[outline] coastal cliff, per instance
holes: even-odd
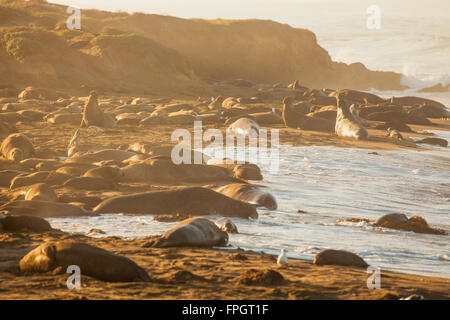
[[[318,44],[315,35],[309,30],[294,28],[288,25],[266,20],[216,20],[184,19],[166,16],[139,13],[109,12],[94,10],[82,10],[81,30],[67,30],[67,7],[36,0],[32,1],[20,1],[2,0],[0,4],[0,87],[22,88],[29,85],[45,87],[62,88],[78,87],[82,85],[115,92],[139,92],[143,93],[184,92],[189,91],[196,95],[208,91],[208,84],[200,79],[230,80],[239,78],[258,83],[288,83],[298,79],[303,86],[320,87],[390,90],[401,89],[400,80],[401,74],[368,70],[362,63],[346,64],[332,61],[327,51]]]

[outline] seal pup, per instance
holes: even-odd
[[[369,135],[365,127],[357,122],[350,111],[348,103],[337,93],[336,95],[337,105],[337,114],[335,128],[335,132],[338,136],[345,137],[351,137],[360,140],[368,140]]]
[[[44,243],[30,252],[20,260],[19,267],[21,272],[32,273],[47,273],[61,268],[64,273],[69,265],[78,265],[83,275],[89,276],[103,281],[112,282],[129,282],[150,281],[150,278],[144,269],[140,267],[133,261],[123,256],[118,255],[100,248],[83,243],[68,241],[57,241]]]
[[[223,231],[225,231],[230,234],[235,234],[239,233],[238,230],[237,226],[229,219],[228,218],[224,218],[222,219],[218,219],[220,220],[216,221],[216,225]]]
[[[273,195],[267,192],[262,191],[261,189],[254,185],[238,183],[234,184],[230,184],[223,186],[215,188],[213,189],[216,191],[227,196],[228,197],[255,205],[259,207],[265,207],[270,210],[277,210],[277,203]]]
[[[113,197],[105,200],[93,209],[95,213],[116,213],[168,215],[172,214],[189,215],[212,215],[216,214],[229,217],[257,218],[258,214],[254,206],[238,200],[232,199],[213,190],[199,187],[189,187],[171,190],[154,191],[143,193]]]
[[[237,120],[230,125],[227,129],[227,133],[233,133],[238,135],[251,136],[258,136],[260,129],[259,125],[253,120],[245,117],[244,117]]]
[[[226,246],[228,242],[228,236],[227,232],[220,230],[214,222],[204,218],[191,218],[183,221],[174,226],[174,227],[162,235],[153,245],[153,247],[163,248],[166,247],[188,246],[203,247]]]
[[[21,133],[14,133],[5,138],[0,146],[0,152],[6,159],[11,160],[15,162],[19,162],[35,154],[35,150],[32,143],[27,136]]]

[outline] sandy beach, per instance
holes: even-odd
[[[0,269],[0,300],[82,299],[191,300],[389,300],[409,299],[450,300],[448,241],[450,226],[448,218],[450,117],[450,86],[445,82],[448,41],[445,16],[437,25],[415,26],[421,14],[414,19],[388,17],[385,29],[356,30],[354,23],[370,12],[349,2],[325,11],[321,3],[311,15],[302,20],[285,7],[278,21],[240,16],[228,20],[226,9],[213,18],[205,14],[188,18],[155,13],[142,3],[140,12],[104,4],[103,10],[73,7],[70,2],[0,0]],[[208,147],[245,154],[255,135],[260,158],[238,164],[239,156],[209,153]],[[67,266],[81,267],[80,289],[70,288]],[[224,145],[229,132],[243,138],[243,144]],[[181,162],[180,148],[190,161]],[[317,27],[317,35],[303,21]],[[267,132],[267,148],[260,143]],[[328,26],[331,19],[341,27]]]
[[[381,289],[369,290],[366,281],[370,274],[363,269],[335,266],[316,266],[310,261],[290,259],[288,267],[280,268],[276,263],[276,257],[243,250],[229,250],[198,248],[170,248],[166,249],[142,248],[152,237],[133,240],[125,240],[115,237],[95,238],[56,231],[41,234],[33,233],[0,233],[0,299],[234,299],[397,299],[415,294],[421,295],[429,299],[449,299],[450,279],[395,273],[385,270],[381,271]],[[68,290],[66,284],[68,274],[24,274],[18,271],[18,262],[30,250],[47,241],[69,239],[91,244],[129,258],[145,269],[152,279],[152,283],[109,283],[82,276],[82,288],[78,290]],[[392,150],[402,148],[422,150],[411,141],[393,142],[386,138],[382,130],[371,130],[372,140],[367,142],[337,138],[330,134],[315,132],[303,132],[299,135],[297,130],[280,127],[280,143],[294,145],[330,145],[344,147],[368,148],[378,150]],[[156,147],[171,146],[170,134],[177,126],[160,126],[150,129],[127,126],[121,128],[107,129],[103,132],[90,134],[89,143],[101,145],[106,148],[117,148],[121,145],[142,141]],[[34,124],[18,124],[18,129],[31,138],[33,144],[39,146],[38,152],[47,153],[51,150],[53,156],[64,156],[67,143],[75,127],[71,125]],[[254,284],[244,284],[245,272],[274,270],[283,276],[284,280],[268,277]],[[122,182],[116,192],[125,194],[172,187],[168,185],[128,184]],[[414,127],[415,130],[449,130],[450,121],[436,120],[437,127]],[[107,197],[103,191],[78,191],[77,195]],[[3,162],[2,170],[15,167],[10,162]],[[65,188],[59,188],[55,191],[61,195],[70,191]],[[421,138],[425,134],[410,134]],[[8,192],[8,188],[2,188],[2,192]]]

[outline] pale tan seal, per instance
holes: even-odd
[[[123,175],[123,173],[118,166],[101,166],[103,167],[93,168],[85,172],[83,176],[84,177],[101,178],[116,181],[120,180]]]
[[[17,162],[30,157],[35,154],[35,150],[30,140],[26,135],[19,133],[14,133],[5,138],[2,143],[0,147],[0,152],[3,156],[5,158],[12,161]]]
[[[44,183],[39,183],[29,187],[25,195],[25,200],[34,200],[47,201],[51,201],[55,202],[59,200],[53,188],[48,185]]]
[[[210,189],[197,187],[190,187],[178,189],[158,191],[113,197],[101,202],[98,206],[94,208],[94,212],[99,213],[116,213],[139,214],[169,215],[173,214],[202,216],[215,214],[228,217],[257,218],[258,214],[254,206],[238,200],[232,199]]]
[[[93,152],[78,152],[65,162],[71,163],[90,164],[96,162],[106,160],[115,160],[120,162],[125,160],[137,154],[129,151],[122,150],[110,149],[106,149]]]
[[[221,230],[226,232],[230,234],[235,234],[239,233],[238,230],[237,226],[229,219],[228,218],[224,218],[222,219],[218,219],[220,220],[216,221],[216,224]]]
[[[70,241],[59,241],[57,242],[47,242],[34,249],[21,259],[19,266],[21,272],[32,273],[40,273],[51,272],[58,268],[63,272],[71,265],[75,265],[79,267],[82,275],[89,276],[101,280],[111,282],[127,282],[150,281],[148,274],[133,261],[127,258],[87,244]]]
[[[19,175],[15,177],[11,180],[10,189],[14,189],[20,187],[32,185],[38,183],[46,183],[50,185],[60,185],[70,178],[70,176],[66,174],[60,172],[50,171],[42,171],[26,175]]]
[[[389,127],[387,130],[387,132],[386,136],[395,139],[400,140],[404,140],[404,139],[401,133],[397,130],[393,129]]]
[[[204,218],[190,218],[179,223],[160,237],[152,246],[162,248],[166,247],[189,246],[209,247],[218,246],[225,246],[228,242],[228,236],[227,232],[220,230],[214,222]]]
[[[231,124],[230,125],[227,129],[227,133],[233,133],[239,135],[257,136],[259,135],[260,127],[255,121],[249,118],[245,117],[244,117],[237,120]]]
[[[369,137],[368,131],[360,124],[355,120],[349,109],[349,104],[344,99],[340,97],[339,93],[336,94],[337,106],[337,114],[335,128],[335,132],[338,136],[345,137],[349,137],[354,138],[360,140],[367,140]]]
[[[254,185],[248,184],[236,183],[234,184],[230,184],[223,186],[212,189],[231,198],[245,202],[254,205],[258,207],[265,207],[270,210],[277,210],[277,204],[276,200],[273,195],[260,189],[260,188]]]

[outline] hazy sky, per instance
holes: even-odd
[[[374,4],[379,5],[384,14],[403,16],[428,17],[448,17],[450,10],[450,0],[52,0],[48,2],[78,6],[82,8],[94,8],[111,11],[143,12],[147,13],[164,14],[186,18],[200,18],[213,19],[217,18],[236,19],[254,18],[269,19],[290,24],[294,26],[302,26],[301,17],[309,18],[312,14],[317,19],[323,17],[329,19],[330,15],[343,16],[351,14],[358,14],[365,15],[367,7]]]

